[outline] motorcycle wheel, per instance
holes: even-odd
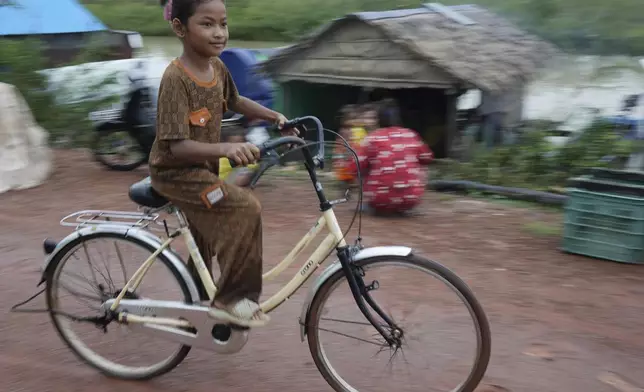
[[[148,161],[148,153],[144,151],[140,145],[125,129],[108,129],[98,130],[92,142],[92,150],[95,160],[108,169],[116,171],[130,171],[134,170]],[[114,156],[123,156],[126,152],[135,156],[130,162],[114,162],[109,159]],[[113,148],[114,152],[105,151],[102,146],[109,146]]]

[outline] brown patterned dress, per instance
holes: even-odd
[[[262,237],[261,206],[249,190],[225,183],[218,178],[218,160],[202,165],[197,165],[181,161],[173,155],[170,149],[171,141],[187,139],[205,143],[220,143],[222,117],[228,107],[234,108],[239,98],[237,89],[227,68],[218,57],[212,60],[215,76],[211,82],[201,82],[176,59],[168,66],[162,78],[159,90],[156,138],[151,151],[149,162],[152,184],[155,190],[167,198],[185,214],[202,256],[212,272],[212,258],[216,255],[220,267],[221,275],[217,284],[218,289],[215,300],[223,304],[231,304],[244,298],[258,302],[262,287]],[[202,192],[214,184],[220,184],[227,196],[208,209],[200,197]],[[198,277],[194,264],[189,262],[194,277]]]

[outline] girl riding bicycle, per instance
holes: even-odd
[[[243,166],[255,163],[259,157],[259,149],[251,143],[220,143],[222,115],[229,109],[249,117],[272,122],[281,127],[287,120],[283,115],[239,95],[228,69],[218,57],[224,49],[229,38],[225,0],[161,0],[173,30],[183,44],[183,53],[166,68],[160,84],[157,117],[157,132],[149,162],[152,184],[155,190],[167,198],[185,214],[207,268],[211,271],[212,258],[216,255],[220,266],[221,275],[217,284],[218,290],[212,303],[211,316],[237,325],[251,327],[265,325],[270,319],[260,309],[258,303],[262,288],[262,229],[260,204],[249,190],[222,181],[218,176],[220,158],[227,158]]]

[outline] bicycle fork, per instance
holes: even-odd
[[[347,278],[352,294],[357,305],[361,312],[380,334],[390,346],[398,344],[399,339],[394,336],[393,331],[400,330],[393,320],[383,311],[370,294],[369,291],[378,288],[376,280],[370,285],[365,285],[363,277],[365,272],[352,262],[351,250],[350,246],[338,248],[338,257],[344,273]],[[375,318],[368,308],[367,305],[387,323],[391,332],[387,331]]]

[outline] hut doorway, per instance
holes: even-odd
[[[450,122],[450,105],[455,105],[443,89],[419,88],[391,89],[382,88],[366,89],[356,86],[310,83],[298,81],[293,81],[282,84],[282,101],[279,109],[289,118],[311,114],[319,117],[325,126],[336,132],[340,126],[339,112],[344,105],[374,102],[390,97],[396,101],[400,108],[403,125],[418,132],[438,157],[447,156],[448,130]],[[326,140],[334,140],[333,134],[326,134]]]

